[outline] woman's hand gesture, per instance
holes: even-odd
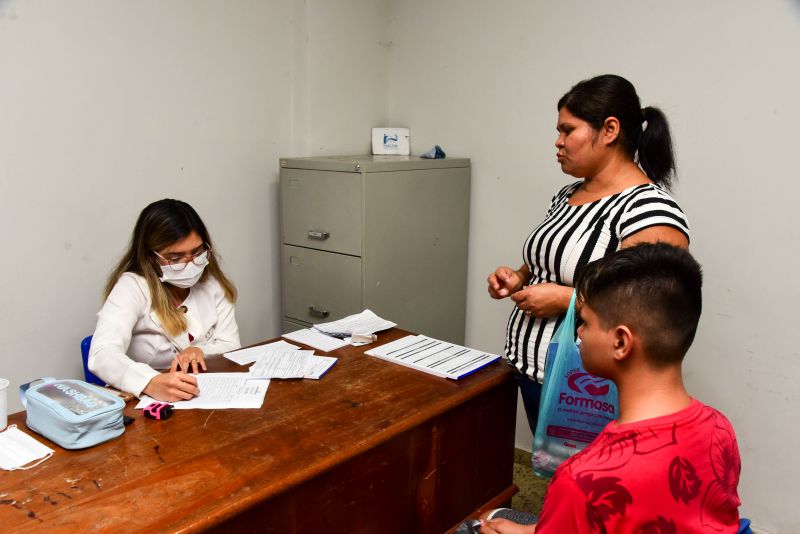
[[[523,287],[527,280],[523,273],[510,267],[505,266],[501,266],[488,276],[487,280],[488,286],[488,291],[491,297],[495,299],[501,299],[509,296],[520,290]]]
[[[542,318],[555,316],[565,312],[569,306],[573,288],[553,283],[540,283],[531,285],[513,294],[511,298],[526,315]]]

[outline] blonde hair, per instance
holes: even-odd
[[[161,268],[156,259],[154,252],[165,248],[189,236],[192,232],[196,232],[209,248],[207,265],[200,280],[205,280],[210,276],[214,277],[222,287],[226,297],[230,302],[235,303],[237,296],[236,288],[223,272],[214,253],[211,239],[205,226],[196,211],[188,204],[179,200],[163,199],[147,206],[140,214],[135,225],[128,249],[110,275],[105,288],[104,296],[106,299],[122,274],[126,272],[136,273],[144,277],[150,291],[152,308],[161,322],[166,333],[171,336],[175,336],[187,330],[187,321],[184,313],[180,312],[172,303],[164,285],[159,279],[161,275]]]

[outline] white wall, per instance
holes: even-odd
[[[743,462],[740,490],[745,514],[773,532],[796,532],[800,526],[800,511],[794,503],[800,464],[793,447],[800,441],[797,380],[800,376],[800,360],[794,334],[798,288],[793,271],[800,258],[796,245],[800,226],[794,202],[800,193],[795,166],[800,118],[796,95],[800,80],[797,57],[800,46],[800,4],[793,0],[677,2],[615,0],[598,4],[573,0],[558,2],[447,0],[432,2],[408,0],[393,2],[389,86],[389,117],[392,123],[411,126],[412,153],[418,154],[439,143],[451,155],[472,157],[473,171],[467,326],[467,343],[487,350],[502,351],[502,334],[511,305],[492,301],[486,294],[485,276],[499,264],[520,265],[523,239],[541,218],[552,194],[570,178],[561,174],[555,160],[556,101],[578,80],[608,72],[624,75],[636,84],[644,105],[661,105],[672,122],[681,179],[675,193],[692,221],[692,250],[705,268],[705,308],[698,338],[686,362],[687,384],[693,394],[727,414],[737,430]],[[523,419],[519,417],[517,445],[529,448],[531,438]]]
[[[308,72],[307,103],[308,128],[307,143],[302,149],[303,155],[326,155],[365,154],[371,151],[371,128],[385,123],[387,107],[386,91],[387,75],[388,0],[308,0],[307,35]]]
[[[0,376],[11,379],[10,411],[21,409],[15,387],[38,376],[80,377],[79,341],[93,331],[105,279],[124,249],[138,213],[149,202],[170,196],[192,203],[209,227],[225,268],[240,290],[237,317],[244,344],[277,335],[279,328],[278,157],[368,150],[370,127],[385,120],[385,49],[381,35],[388,28],[385,5],[367,0],[346,0],[332,4],[315,0],[130,2],[130,1],[0,1],[0,202],[2,306],[0,310]]]
[[[225,267],[242,291],[237,314],[245,342],[278,331],[276,202],[277,158],[289,149],[291,66],[284,44],[291,41],[291,2],[275,2],[271,5],[207,2],[56,2],[14,1],[0,3],[0,97],[3,113],[0,130],[0,221],[5,259],[0,266],[3,294],[0,369],[15,385],[42,375],[80,376],[79,340],[92,332],[105,278],[125,247],[138,212],[151,201],[170,196],[186,200],[198,210],[212,233]]]

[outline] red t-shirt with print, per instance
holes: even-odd
[[[716,410],[693,399],[689,407],[673,414],[628,424],[609,423],[602,433],[585,449],[568,460],[558,468],[548,487],[536,534],[605,533],[667,534],[689,532],[735,533],[738,529],[738,509],[740,502],[737,491],[740,471],[740,458],[734,431],[726,417]]]

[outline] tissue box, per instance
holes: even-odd
[[[409,141],[410,133],[408,128],[372,128],[372,153],[378,155],[409,155]]]

